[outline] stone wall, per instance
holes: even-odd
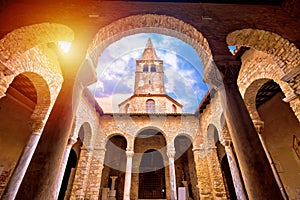
[[[300,162],[299,158],[295,155],[293,147],[292,149],[293,138],[293,134],[300,138],[300,126],[299,122],[290,108],[288,104],[282,101],[283,93],[279,93],[276,95],[266,103],[259,107],[258,112],[261,116],[261,120],[264,121],[264,127],[261,134],[264,139],[266,143],[267,148],[271,156],[284,187],[288,195],[289,199],[294,200],[299,199],[300,195],[300,170],[299,166]]]
[[[155,104],[155,112],[152,113],[181,113],[182,111],[182,106],[179,104],[173,101],[169,98],[164,95],[160,96],[151,95],[147,96],[148,95],[142,96],[134,96],[123,102],[119,105],[119,112],[122,113],[147,113],[146,110],[146,101],[152,99],[150,100],[154,100]],[[174,105],[176,108],[176,112],[174,112],[172,106]]]

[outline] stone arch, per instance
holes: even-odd
[[[299,121],[300,115],[298,107],[299,101],[296,97],[292,89],[289,84],[281,80],[284,75],[284,73],[274,61],[271,56],[266,53],[257,50],[251,49],[244,53],[242,60],[242,64],[239,75],[237,81],[241,95],[245,98],[246,91],[253,82],[260,79],[271,79],[279,85],[284,94],[287,98],[290,105]]]
[[[165,132],[159,128],[154,126],[146,126],[148,127],[144,127],[140,129],[134,134],[134,138],[135,138],[141,133],[146,130],[154,130],[161,133],[164,137],[167,143],[167,136]]]
[[[90,147],[92,144],[93,131],[91,126],[89,122],[85,122],[81,124],[77,133],[78,134],[77,137],[80,138],[80,139],[85,147]]]
[[[191,142],[193,145],[193,141],[194,139],[190,134],[186,133],[180,133],[178,134],[177,134],[175,138],[176,140],[176,137],[183,136],[188,138]]]
[[[227,141],[231,141],[231,137],[228,129],[227,123],[225,119],[224,113],[222,111],[220,118],[220,127],[219,140],[222,145],[225,146],[225,143],[223,142]]]
[[[261,120],[257,110],[256,107],[256,97],[257,93],[262,86],[267,82],[274,79],[262,78],[260,79],[258,79],[250,83],[245,92],[244,99],[245,103],[249,113],[252,120],[256,120],[260,121]],[[273,82],[277,83],[280,86],[276,81]]]
[[[207,130],[207,136],[205,142],[205,143],[207,146],[208,147],[214,147],[217,142],[219,139],[219,132],[217,128],[214,124],[212,124],[212,123],[208,125]]]
[[[156,152],[160,153],[162,157],[163,170],[164,171],[159,174],[162,175],[166,178],[166,183],[170,182],[167,175],[169,172],[167,167],[168,163],[167,150],[166,146],[167,142],[167,139],[164,133],[157,128],[153,127],[146,127],[139,131],[135,138],[134,139],[134,146],[133,169],[132,168],[133,173],[135,173],[132,177],[132,181],[138,183],[140,183],[141,173],[140,169],[140,165],[142,161],[143,156],[150,150],[154,150]],[[140,196],[140,191],[138,187],[131,189],[133,196]],[[165,185],[166,198],[168,199],[169,189],[169,184]],[[164,197],[159,197],[162,198]]]
[[[127,148],[129,145],[129,141],[127,140],[129,140],[127,135],[123,133],[119,132],[112,132],[111,134],[107,135],[104,142],[104,147],[106,145],[109,140],[110,139],[115,136],[120,136],[125,138],[127,144]]]
[[[60,41],[69,41],[71,42],[74,38],[74,32],[68,27],[62,24],[52,23],[40,23],[22,27],[14,30],[3,37],[0,41],[0,47],[1,51],[0,51],[2,55],[1,60],[5,62],[10,60],[21,55],[26,51],[36,46],[41,44],[45,44]]]
[[[116,185],[116,196],[121,199],[124,195],[125,176],[126,170],[126,164],[127,160],[126,153],[126,149],[128,145],[127,139],[122,134],[118,133],[114,133],[109,136],[109,138],[106,138],[105,149],[105,153],[103,159],[103,170],[100,171],[101,175],[100,188],[104,188],[111,187],[112,183],[110,182],[110,178],[115,177],[113,178],[117,178]],[[100,190],[100,194],[104,191]]]
[[[53,105],[63,82],[61,71],[57,58],[49,49],[48,44],[57,42],[62,40],[67,41],[72,41],[74,37],[74,34],[72,30],[66,26],[60,24],[48,23],[43,23],[27,26],[25,26],[18,29],[14,30],[3,37],[0,41],[0,61],[3,66],[0,71],[1,78],[0,87],[0,97],[4,96],[9,85],[17,75],[26,72],[32,72],[38,74],[44,78],[48,84],[49,88],[52,88],[50,92],[51,100],[51,105]]]
[[[197,178],[195,159],[193,151],[194,147],[193,143],[193,139],[187,134],[178,134],[174,140],[176,153],[175,154],[175,166],[176,182],[176,186],[179,187],[185,187],[186,191],[187,196],[188,195],[187,199],[199,199],[199,192],[197,188],[198,181]]]
[[[88,48],[86,57],[91,59],[92,63],[97,66],[98,57],[100,56],[105,48],[112,43],[124,37],[135,34],[142,33],[150,33],[150,32],[162,34],[170,36],[175,37],[185,42],[193,47],[198,54],[203,63],[204,67],[212,60],[212,54],[207,40],[197,29],[181,20],[170,16],[163,15],[149,14],[143,15],[136,15],[123,18],[116,21],[100,29],[96,35]]]
[[[290,72],[293,69],[297,67],[300,63],[299,59],[300,55],[300,52],[296,45],[290,42],[286,39],[275,33],[263,30],[253,29],[243,29],[237,30],[232,32],[227,35],[226,41],[229,46],[233,46],[233,45],[250,47],[260,51],[262,51],[270,55],[282,70],[286,73]]]

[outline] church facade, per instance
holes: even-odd
[[[155,2],[73,1],[65,1],[55,4],[24,1],[1,2],[0,21],[0,199],[171,199],[259,199],[299,199],[300,117],[299,84],[300,42],[299,2],[291,0],[246,4],[218,3]],[[99,57],[107,46],[126,36],[150,32],[164,34],[180,39],[193,47],[203,62],[205,81],[212,87],[193,114],[182,113],[182,105],[164,93],[163,64],[157,57],[151,39],[146,45],[142,59],[137,61],[134,93],[130,98],[119,104],[120,113],[104,113],[87,88],[95,80],[95,69]],[[60,49],[60,41],[73,42],[69,54],[63,54]],[[228,46],[237,46],[233,54],[228,50]]]

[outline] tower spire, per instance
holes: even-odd
[[[155,49],[154,50],[153,44],[151,38],[148,38],[148,40],[142,56],[142,60],[158,60]]]

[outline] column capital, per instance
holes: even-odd
[[[77,138],[76,138],[73,136],[69,138],[68,141],[67,145],[69,146],[73,146],[77,141]]]
[[[231,148],[232,143],[231,139],[225,138],[222,140],[220,140],[220,143],[226,148]]]
[[[193,148],[192,151],[195,152],[200,151],[204,151],[206,149],[202,147],[195,147],[197,148]]]
[[[175,158],[176,150],[174,149],[168,149],[167,152],[167,156],[170,158]]]
[[[215,61],[213,62],[204,69],[204,81],[208,83],[217,90],[219,90],[223,88],[224,84],[228,86],[236,86],[236,84],[239,72],[241,66],[241,62],[240,61],[232,60],[218,60],[220,61]]]
[[[134,151],[128,151],[127,149],[126,154],[127,158],[132,158],[134,155]]]
[[[260,120],[253,120],[253,123],[255,127],[258,134],[261,134],[262,130],[264,127],[264,121]]]
[[[94,147],[93,150],[99,152],[105,153],[106,152],[106,148],[98,147]]]
[[[82,150],[92,151],[94,148],[91,146],[82,146],[81,149]]]

